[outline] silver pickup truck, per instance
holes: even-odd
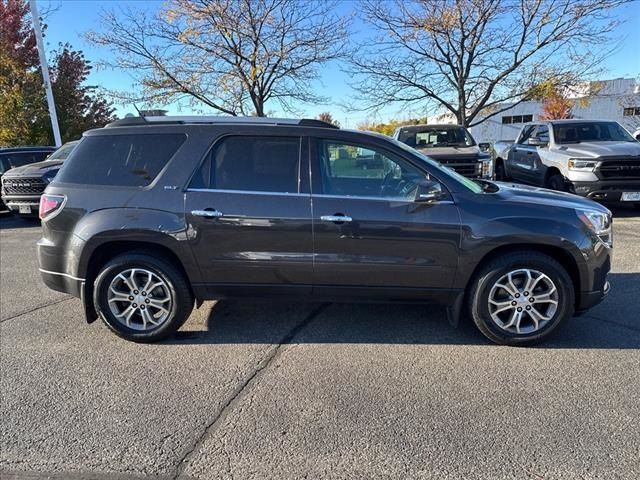
[[[491,157],[488,151],[490,144],[486,143],[477,144],[467,129],[459,125],[450,124],[416,125],[398,127],[394,133],[393,138],[419,151],[423,154],[467,177],[474,178],[492,178],[493,175]]]
[[[581,120],[555,120],[529,123],[524,125],[515,142],[495,142],[494,149],[495,174],[497,180],[513,180],[557,190],[566,191],[600,201],[611,202],[629,202],[640,206],[640,142],[636,140],[619,124],[613,121]]]

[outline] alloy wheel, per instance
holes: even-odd
[[[490,290],[488,300],[489,312],[494,323],[501,329],[513,334],[531,334],[545,327],[555,314],[557,310],[559,301],[559,294],[555,284],[547,275],[539,271],[530,269],[517,269],[509,272],[498,279]]]
[[[111,312],[119,323],[133,330],[146,331],[160,327],[169,318],[173,302],[169,285],[158,275],[148,270],[139,268],[131,268],[118,273],[112,280],[108,289],[108,304]]]

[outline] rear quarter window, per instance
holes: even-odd
[[[73,151],[56,177],[55,182],[66,183],[143,187],[151,183],[174,155],[187,138],[185,134],[138,134],[136,135],[114,135],[92,136],[84,138]]]

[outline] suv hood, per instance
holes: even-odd
[[[536,187],[505,182],[493,182],[501,188],[497,194],[506,201],[529,204],[542,205],[575,209],[586,209],[595,210],[604,213],[610,213],[608,209],[602,205],[596,202],[586,198],[568,193],[562,192]]]
[[[50,161],[44,161],[13,168],[5,172],[4,176],[7,177],[40,176],[54,169],[58,170],[63,163],[63,161],[52,160]]]
[[[577,144],[567,144],[555,147],[554,151],[571,157],[584,158],[595,158],[613,156],[640,156],[640,143],[636,142],[582,142]]]

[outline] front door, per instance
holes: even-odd
[[[536,149],[528,145],[528,140],[532,135],[535,130],[535,125],[529,125],[524,127],[519,137],[516,141],[511,150],[509,156],[509,174],[513,179],[525,182],[529,182],[531,178],[529,162],[529,157],[531,153],[531,148]]]
[[[460,236],[460,220],[457,208],[449,198],[434,204],[414,203],[417,182],[425,180],[427,174],[407,160],[385,150],[357,141],[350,141],[346,132],[339,138],[316,138],[312,143],[314,246],[314,293],[331,295],[332,291],[339,294],[347,289],[351,295],[371,296],[376,290],[381,299],[436,295],[451,287],[457,265],[458,247]]]
[[[219,297],[230,293],[252,295],[290,293],[310,294],[312,279],[312,230],[310,194],[300,192],[301,151],[307,153],[306,140],[299,136],[262,137],[261,136],[227,136],[218,141],[192,180],[185,197],[185,209],[188,239],[204,280],[213,297]]]

